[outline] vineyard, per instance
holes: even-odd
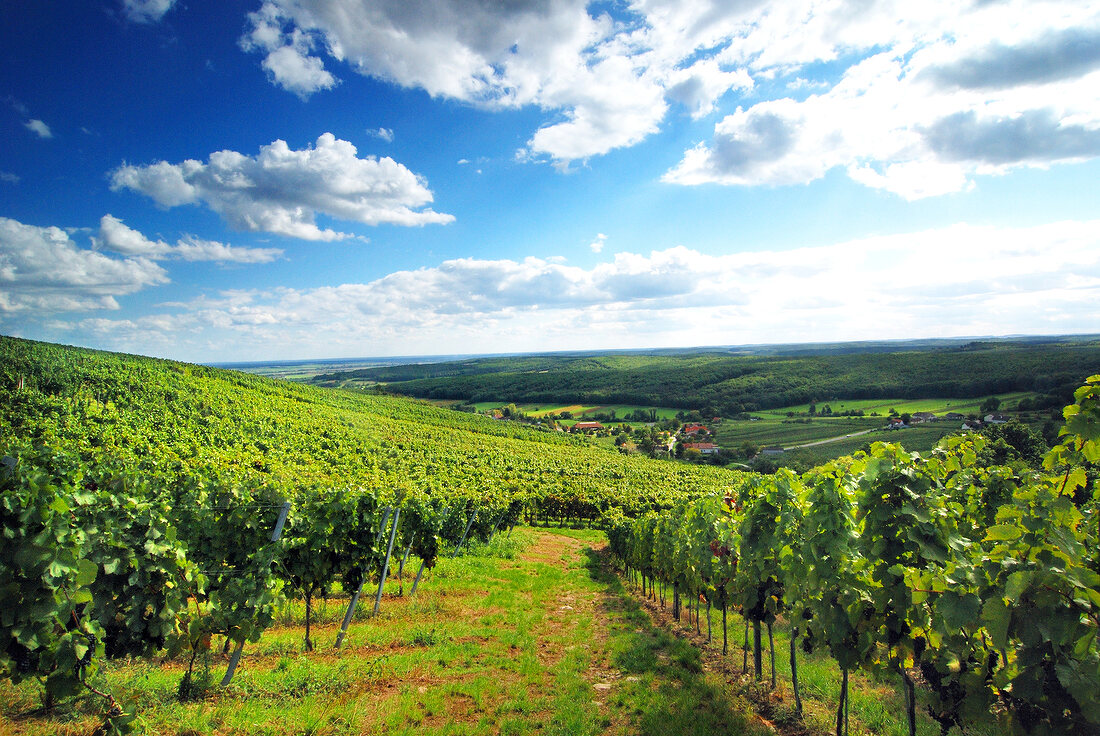
[[[277,607],[288,594],[303,599],[306,607],[305,648],[311,648],[310,602],[336,586],[358,591],[368,579],[384,581],[393,550],[430,570],[442,545],[460,548],[465,539],[487,540],[520,520],[592,520],[613,505],[635,512],[669,507],[676,499],[726,487],[736,474],[685,466],[676,470],[595,447],[558,433],[541,432],[400,399],[368,397],[283,383],[218,369],[0,338],[0,426],[3,430],[0,475],[0,606],[4,640],[0,668],[11,681],[41,680],[45,706],[87,689],[102,697],[111,727],[123,727],[134,714],[94,684],[101,661],[164,652],[188,660],[178,691],[187,696],[196,659],[216,644],[238,654],[272,625]]]
[[[625,456],[572,437],[394,398],[302,386],[210,368],[0,337],[0,676],[40,683],[44,710],[75,694],[101,700],[106,731],[132,729],[138,706],[117,699],[103,675],[108,663],[163,656],[182,663],[175,691],[182,701],[200,692],[195,668],[216,651],[228,658],[221,685],[231,684],[243,652],[271,630],[289,598],[303,604],[303,651],[315,649],[314,608],[340,590],[347,605],[336,646],[361,609],[379,610],[388,576],[399,570],[415,592],[426,573],[470,543],[497,540],[519,523],[597,523],[607,529],[611,549],[648,596],[663,598],[668,587],[678,616],[682,600],[707,603],[751,621],[755,674],[763,677],[763,636],[777,626],[789,628],[794,693],[798,693],[796,645],[830,653],[845,674],[860,670],[897,677],[909,692],[909,723],[915,720],[917,687],[933,696],[924,706],[946,730],[990,723],[1011,733],[1091,733],[1100,728],[1100,564],[1095,466],[1100,457],[1100,378],[1092,378],[1066,410],[1066,429],[1040,471],[1023,464],[987,465],[980,437],[955,438],[924,458],[884,444],[798,476],[786,471],[767,476]],[[835,731],[846,731],[847,692],[841,689]]]
[[[671,588],[674,616],[681,616],[681,601],[703,600],[721,610],[723,651],[728,650],[727,612],[734,609],[744,618],[757,681],[763,677],[762,642],[780,622],[789,629],[791,677],[796,705],[800,710],[797,649],[828,651],[844,674],[836,712],[836,735],[848,733],[848,673],[860,669],[898,678],[906,690],[909,734],[915,733],[918,682],[925,706],[945,734],[953,727],[996,727],[1000,733],[1083,734],[1100,730],[1100,518],[1095,468],[1100,456],[1100,375],[1076,393],[1077,403],[1067,408],[1063,441],[1046,456],[1041,473],[1022,464],[984,467],[978,462],[984,442],[980,437],[953,438],[927,457],[905,453],[899,446],[876,443],[870,453],[842,459],[797,477],[788,471],[747,477],[726,495],[688,501],[670,512],[620,520],[608,532],[613,551],[647,596],[662,599]],[[769,646],[772,684],[775,688],[774,646]]]

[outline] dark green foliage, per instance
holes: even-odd
[[[453,363],[366,369],[317,378],[331,381],[357,378],[386,382],[390,389],[422,398],[529,403],[557,403],[626,404],[701,410],[704,416],[737,416],[744,412],[801,404],[827,397],[858,399],[887,398],[975,398],[1016,391],[1033,392],[1049,398],[1028,401],[1029,410],[1068,403],[1082,376],[1100,371],[1100,344],[1093,340],[1068,338],[1047,343],[1003,341],[890,352],[823,353],[807,350],[780,355],[740,355],[717,351],[672,355],[540,356],[478,359]]]
[[[1100,533],[1100,496],[1091,472],[1100,458],[1100,375],[1075,392],[1075,403],[1065,408],[1061,442],[1045,455],[1041,472],[1022,462],[988,466],[987,447],[1008,437],[1025,447],[1035,438],[1010,431],[991,441],[977,434],[950,438],[926,457],[905,452],[900,446],[876,443],[868,451],[795,478],[790,472],[748,481],[739,488],[710,546],[700,548],[697,518],[706,517],[713,499],[699,499],[662,516],[613,520],[608,536],[613,550],[628,567],[671,581],[690,581],[699,570],[705,578],[729,557],[738,560],[730,598],[746,618],[765,623],[785,609],[807,648],[824,644],[844,671],[866,669],[897,678],[906,689],[911,733],[918,704],[947,732],[954,727],[988,729],[1019,735],[1096,733],[1100,727],[1100,573],[1097,568]],[[840,734],[846,709],[843,689],[836,724]]]

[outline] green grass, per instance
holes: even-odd
[[[581,420],[585,414],[604,413],[615,410],[618,423],[626,416],[639,409],[646,410],[656,410],[658,420],[675,418],[676,414],[681,410],[675,408],[617,404],[564,404],[542,403],[540,404],[517,404],[517,408],[530,417],[539,418],[568,411],[573,415],[574,419]],[[511,402],[505,401],[481,401],[472,404],[478,412],[484,412],[502,408]]]
[[[730,655],[721,657],[720,613],[714,612],[714,639],[709,643],[685,620],[674,624],[623,583],[599,548],[606,539],[597,529],[516,529],[513,536],[475,547],[458,559],[443,558],[413,599],[388,586],[380,615],[357,615],[342,650],[331,648],[347,598],[332,597],[315,627],[317,650],[302,652],[301,602],[288,604],[281,622],[248,647],[236,678],[227,689],[217,688],[226,660],[217,652],[197,667],[200,696],[181,702],[176,692],[184,663],[163,657],[110,664],[106,680],[113,692],[140,707],[139,732],[154,734],[382,734],[435,735],[516,734],[659,736],[670,734],[757,736],[772,732],[752,710],[756,706],[772,723],[792,721],[786,629],[776,627],[778,690],[768,693],[740,671],[741,619],[729,616]],[[98,724],[99,704],[88,698],[67,702],[48,715],[41,713],[36,686],[0,683],[0,725],[13,734],[89,734]],[[902,697],[894,677],[879,680],[856,672],[852,678],[851,733],[905,736]],[[800,655],[799,665],[808,734],[830,734],[841,674],[825,655]],[[933,723],[922,716],[919,734],[934,736]]]
[[[181,702],[176,693],[184,662],[172,658],[110,663],[105,681],[114,693],[140,708],[139,732],[158,734],[531,734],[661,733],[644,723],[656,713],[674,714],[684,724],[698,718],[720,725],[738,720],[729,702],[707,688],[697,672],[677,667],[646,674],[645,688],[627,680],[615,662],[626,656],[619,653],[636,646],[630,600],[616,598],[615,579],[593,578],[593,559],[580,552],[603,537],[594,530],[564,530],[561,535],[521,528],[455,559],[444,558],[422,582],[416,598],[398,597],[390,584],[379,616],[357,615],[342,650],[331,649],[347,598],[335,597],[318,607],[314,652],[303,652],[302,603],[289,603],[280,621],[256,643],[248,645],[238,673],[228,688],[217,688],[226,663],[219,649],[197,668],[200,696]],[[0,683],[0,723],[16,734],[87,734],[96,728],[100,706],[91,697],[64,703],[49,715],[40,714],[36,685]],[[658,651],[675,644],[658,632],[651,632]],[[691,656],[673,651],[669,660],[676,662]],[[364,599],[361,610],[369,611],[371,603]],[[740,733],[720,728],[710,733]],[[595,687],[610,682],[608,691]]]
[[[898,414],[920,412],[931,412],[939,415],[950,412],[956,412],[966,415],[971,413],[979,414],[981,405],[988,397],[972,399],[934,398],[924,399],[837,399],[817,402],[816,407],[819,412],[827,403],[834,412],[841,412],[851,410],[862,410],[867,414],[877,412],[883,417],[887,416],[891,410],[896,410]],[[809,403],[762,411],[753,413],[754,415],[784,417],[788,411],[803,414],[809,411]],[[1024,392],[995,394],[1001,402],[1001,407],[1010,406],[1025,398],[1033,398],[1035,394]]]

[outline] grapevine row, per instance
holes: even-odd
[[[87,689],[104,697],[111,726],[122,729],[135,714],[94,683],[103,660],[129,656],[149,656],[163,650],[188,662],[179,694],[190,695],[195,658],[222,640],[227,648],[258,640],[290,592],[306,602],[306,650],[314,648],[310,633],[311,601],[339,584],[347,591],[357,590],[367,578],[379,579],[394,537],[399,549],[415,555],[431,570],[445,545],[456,545],[467,536],[487,541],[496,530],[513,526],[520,517],[521,503],[496,498],[432,497],[403,488],[388,489],[301,487],[290,504],[279,487],[264,484],[244,485],[209,474],[191,476],[173,485],[161,485],[109,463],[89,467],[77,456],[9,444],[0,469],[0,675],[17,683],[27,678],[41,680],[47,704]]]
[[[859,669],[897,677],[904,685],[910,734],[915,732],[918,683],[928,712],[946,734],[951,727],[985,724],[1013,734],[1074,734],[1100,731],[1100,512],[1095,470],[1100,457],[1100,376],[1094,376],[1076,393],[1076,403],[1066,409],[1062,441],[1045,457],[1043,473],[1019,465],[983,467],[978,461],[982,437],[955,437],[928,457],[905,453],[899,446],[877,443],[870,450],[797,476],[789,472],[749,477],[724,497],[712,496],[685,503],[668,513],[618,520],[608,531],[612,551],[649,592],[655,584],[671,586],[675,595],[702,596],[725,612],[732,607],[754,626],[754,673],[761,678],[761,631],[783,621],[790,628],[795,694],[798,699],[795,644],[826,650],[844,673],[835,724],[838,736],[847,730],[847,673]]]

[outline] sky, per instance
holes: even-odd
[[[37,0],[0,3],[0,334],[198,362],[553,351],[1036,334],[1100,334],[1100,1],[882,0]]]

